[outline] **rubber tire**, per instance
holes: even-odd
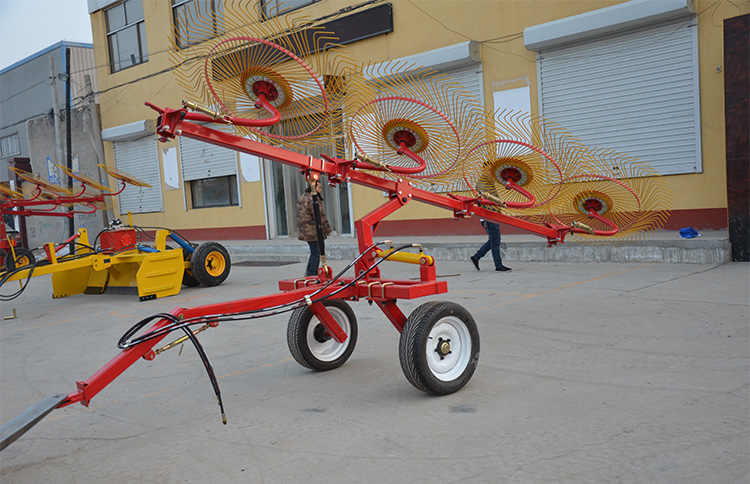
[[[182,284],[187,287],[196,287],[200,285],[200,283],[194,276],[192,272],[192,268],[186,268],[183,274]],[[187,250],[183,248],[183,261],[190,261],[191,259],[192,253]],[[192,244],[194,249],[198,245]]]
[[[293,357],[301,366],[317,371],[328,371],[339,367],[345,363],[354,351],[358,335],[358,328],[355,314],[349,305],[343,300],[325,300],[323,303],[348,337],[343,343],[337,343],[326,333],[323,326],[308,307],[297,308],[291,315],[287,329],[287,340],[289,349]]]
[[[220,244],[216,242],[205,242],[196,248],[191,257],[191,266],[190,270],[193,276],[201,285],[209,287],[219,285],[228,277],[231,266],[231,261],[228,251]]]
[[[456,392],[466,385],[472,377],[478,362],[480,346],[478,331],[474,319],[466,309],[456,303],[433,301],[424,304],[415,309],[407,319],[399,341],[399,357],[403,373],[407,379],[415,388],[432,395],[446,395]],[[449,336],[451,352],[440,358],[435,339]]]
[[[31,250],[21,247],[15,247],[13,251],[8,251],[4,258],[4,264],[6,271],[10,272],[16,269],[35,264],[36,260]],[[15,251],[15,260],[12,258]]]

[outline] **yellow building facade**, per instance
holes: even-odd
[[[524,109],[559,123],[588,143],[601,141],[646,160],[664,176],[672,193],[672,215],[665,228],[674,229],[690,225],[706,229],[727,228],[727,207],[722,20],[750,13],[750,1],[718,2],[711,0],[570,0],[405,0],[352,2],[344,0],[294,1],[286,3],[297,8],[289,15],[334,21],[368,30],[364,39],[347,32],[347,53],[362,62],[402,59],[439,70],[467,86],[488,109]],[[92,1],[90,7],[107,164],[149,182],[154,189],[129,187],[118,200],[121,214],[131,212],[137,226],[173,228],[196,240],[259,239],[296,236],[293,213],[295,199],[304,186],[299,174],[238,153],[214,152],[182,140],[157,141],[152,131],[156,113],[143,103],[178,109],[186,95],[176,81],[172,55],[175,17],[192,2],[159,0]],[[413,202],[386,219],[379,229],[382,235],[482,234],[480,223],[452,221],[452,213]],[[338,235],[354,235],[354,221],[384,202],[383,193],[362,187],[326,188],[326,210]],[[249,1],[246,6],[260,21],[261,9],[274,16],[276,0],[259,4]],[[637,92],[653,89],[652,111],[632,102]],[[649,60],[654,55],[653,64],[620,88],[615,85]],[[201,156],[220,169],[201,173]],[[654,138],[629,131],[643,127]],[[632,116],[626,128],[616,124]],[[659,129],[678,121],[672,131]],[[638,53],[643,43],[649,48],[648,53]],[[682,93],[675,101],[667,93]],[[220,0],[213,0],[213,8],[220,8]],[[211,0],[201,1],[211,9]],[[677,66],[669,60],[682,59]]]

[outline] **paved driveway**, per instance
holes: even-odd
[[[430,298],[457,302],[471,311],[479,327],[481,342],[480,364],[471,382],[456,394],[433,398],[414,389],[402,374],[398,357],[398,334],[377,308],[364,302],[353,303],[361,334],[353,357],[338,370],[318,374],[300,367],[290,356],[285,343],[288,314],[247,322],[223,323],[199,336],[219,378],[229,423],[224,427],[209,381],[192,346],[165,352],[152,361],[141,360],[95,398],[88,409],[78,404],[56,410],[0,454],[2,483],[284,483],[603,483],[738,483],[750,478],[749,317],[750,265],[515,263],[513,273],[478,272],[467,262],[440,262],[437,273],[449,281],[450,293]],[[34,278],[21,298],[1,304],[3,317],[15,310],[19,318],[0,321],[0,422],[4,422],[50,394],[75,391],[75,381],[86,379],[117,353],[116,341],[135,321],[158,312],[275,292],[277,279],[301,275],[303,263],[277,267],[234,267],[226,283],[216,288],[186,288],[177,296],[139,303],[134,295],[84,295],[53,301],[48,277]],[[388,262],[382,275],[397,278],[417,276],[414,266]],[[428,299],[399,302],[406,315]]]

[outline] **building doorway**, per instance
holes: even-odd
[[[296,211],[296,201],[308,185],[298,168],[267,160],[263,160],[263,165],[269,238],[297,238]],[[327,218],[333,229],[332,235],[349,237],[354,235],[354,226],[351,214],[351,191],[348,183],[342,183],[332,187],[328,185],[327,179],[324,175],[321,180],[322,184],[323,206]],[[320,156],[321,150],[311,150],[306,153],[312,156]]]

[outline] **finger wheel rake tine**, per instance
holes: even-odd
[[[258,9],[249,8],[244,2],[225,1],[221,16],[209,11],[197,1],[186,7],[183,15],[190,18],[181,29],[177,29],[172,55],[178,81],[185,91],[188,100],[216,111],[232,120],[233,128],[241,133],[271,144],[293,149],[330,144],[330,135],[336,130],[337,116],[333,114],[341,105],[343,97],[342,80],[347,77],[354,64],[335,42],[334,36],[315,23],[287,15],[258,21],[254,16]],[[225,33],[206,41],[206,31],[220,24]]]

